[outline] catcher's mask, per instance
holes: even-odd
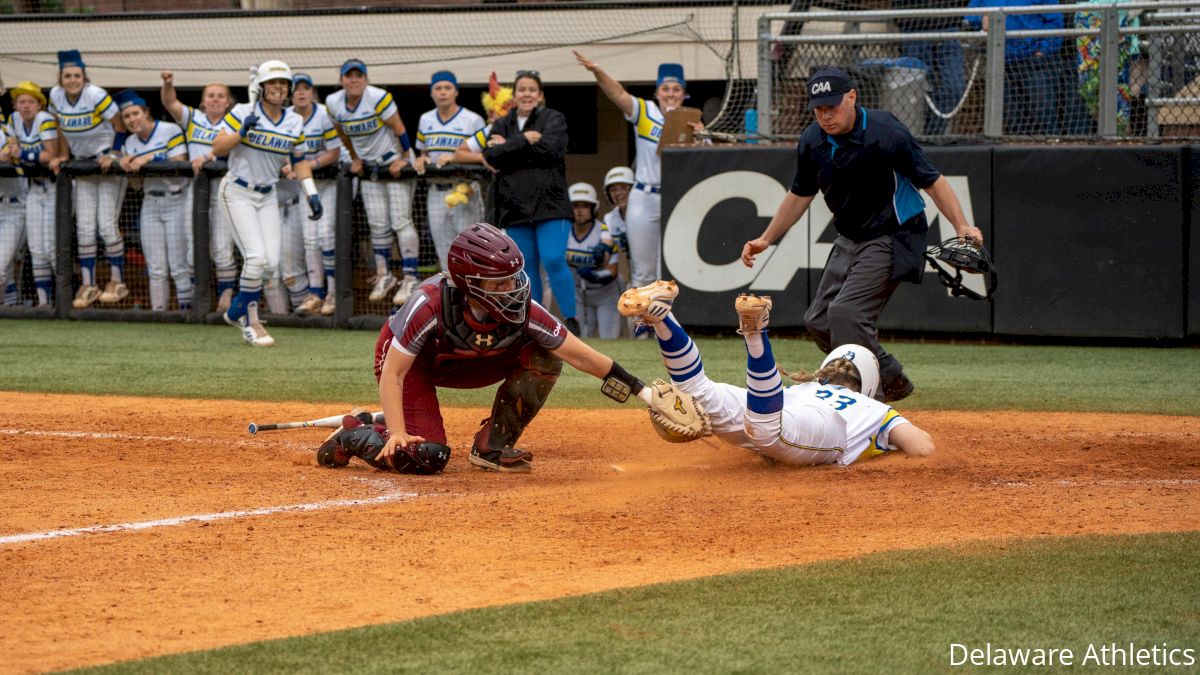
[[[475,299],[493,319],[519,325],[526,320],[530,299],[530,280],[525,272],[523,255],[513,240],[497,228],[487,223],[475,223],[456,237],[448,252],[447,267],[454,285],[468,296]]]
[[[991,298],[994,294],[997,284],[997,271],[989,253],[981,244],[977,244],[972,240],[960,238],[952,238],[930,248],[925,252],[925,257],[935,270],[941,283],[949,289],[952,295],[977,299]],[[963,272],[984,275],[986,296],[963,286]],[[954,270],[953,276],[949,268]]]
[[[878,363],[876,356],[872,351],[860,345],[852,344],[844,344],[832,350],[821,363],[822,368],[838,359],[845,359],[851,362],[858,371],[861,383],[861,394],[874,398],[878,390],[880,379]]]

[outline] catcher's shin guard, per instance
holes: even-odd
[[[502,452],[506,450],[512,450],[526,427],[538,413],[548,397],[561,372],[562,362],[547,351],[534,345],[528,345],[522,352],[520,360],[522,368],[508,376],[498,388],[490,417],[485,420],[474,441],[473,454],[487,461],[476,465],[503,471],[505,465],[523,465],[510,470],[527,471],[533,455],[523,452]]]

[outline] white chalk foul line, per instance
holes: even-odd
[[[289,512],[302,512],[322,510],[332,508],[360,506],[406,500],[418,496],[414,491],[381,495],[376,497],[363,499],[336,500],[321,502],[267,507],[256,509],[192,515],[148,521],[103,525],[11,535],[0,537],[0,545],[21,543],[58,538],[110,532],[145,530],[160,527],[167,527],[199,522],[207,522],[268,515]]]

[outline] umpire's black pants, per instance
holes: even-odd
[[[876,322],[900,282],[892,280],[894,239],[888,235],[857,243],[839,235],[835,241],[815,295],[804,317],[807,329],[824,353],[844,344],[858,344],[870,349],[876,354],[880,368],[880,392],[902,373],[902,364],[879,344]]]

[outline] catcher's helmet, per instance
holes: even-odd
[[[530,281],[524,270],[524,257],[514,241],[499,229],[487,223],[476,223],[458,235],[449,249],[447,263],[449,273],[454,285],[469,297],[474,299],[496,320],[519,324],[526,320],[530,299]]]
[[[991,298],[994,294],[997,284],[997,271],[989,253],[985,247],[969,239],[952,238],[929,248],[924,256],[935,270],[942,284],[948,288],[953,296],[963,296],[975,299]],[[963,272],[983,275],[986,296],[963,286]],[[953,276],[944,263],[954,270]]]
[[[866,396],[874,398],[879,388],[880,376],[877,358],[872,351],[860,345],[852,344],[846,344],[833,349],[822,362],[821,368],[838,359],[845,359],[851,361],[859,373],[861,384],[861,393]]]

